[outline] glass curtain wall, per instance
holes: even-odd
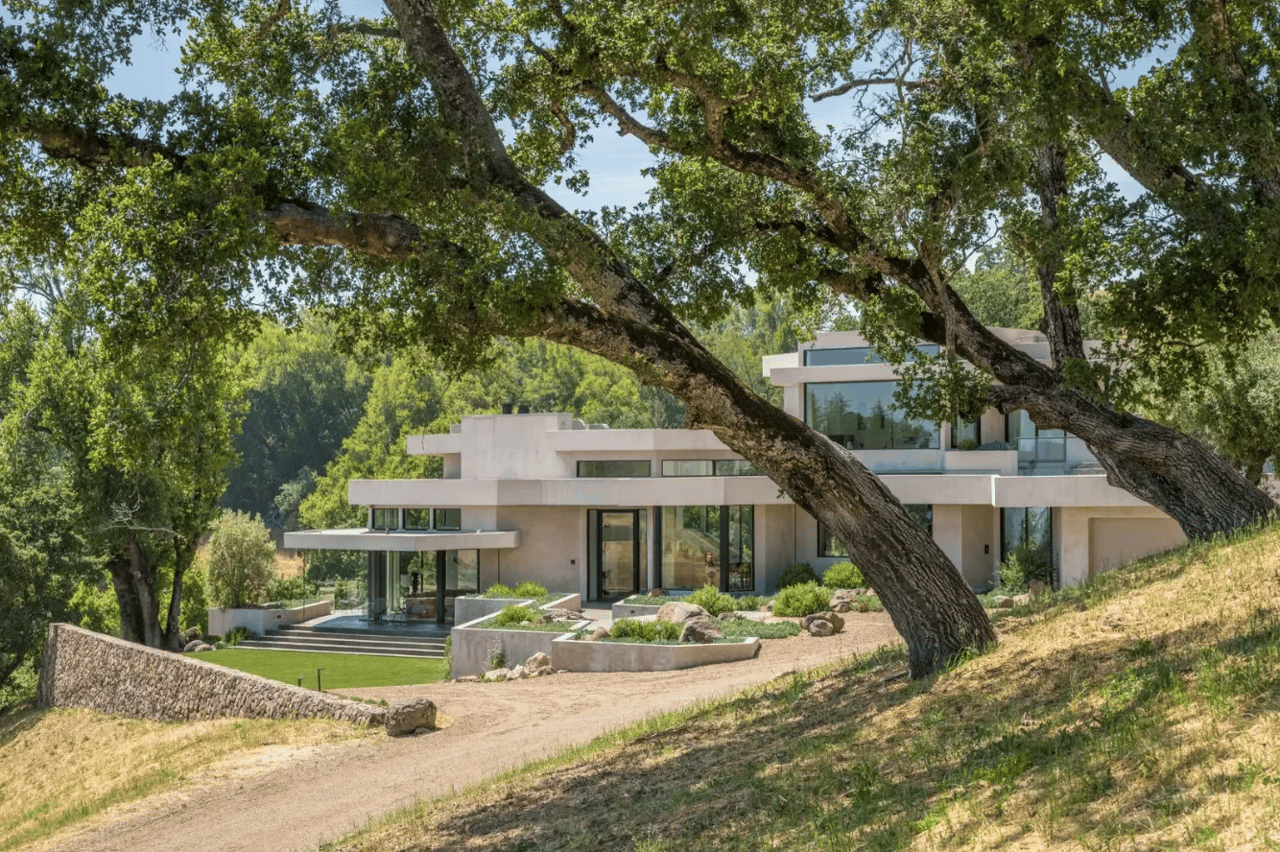
[[[1066,432],[1060,429],[1038,429],[1026,411],[1020,410],[1009,415],[1006,422],[1007,441],[1018,450],[1019,466],[1030,466],[1038,462],[1064,462],[1066,457]]]
[[[896,449],[937,449],[939,445],[939,430],[936,424],[908,418],[894,407],[893,397],[897,381],[871,382],[810,383],[805,385],[805,422],[848,449],[873,450]]]
[[[661,567],[663,588],[677,590],[693,590],[709,584],[728,591],[746,591],[754,588],[754,507],[749,505],[733,506],[668,506],[661,509]]]
[[[1002,563],[1008,561],[1011,556],[1016,556],[1025,576],[1049,580],[1053,578],[1052,563],[1052,544],[1051,511],[1049,507],[1012,507],[1001,509],[1002,537]]]

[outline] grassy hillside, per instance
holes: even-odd
[[[1280,849],[1280,530],[1268,530],[1219,544],[1197,546],[1114,572],[1085,587],[1046,596],[999,622],[1000,647],[924,682],[906,682],[904,652],[887,650],[822,671],[798,674],[742,696],[641,725],[463,796],[425,804],[329,848],[348,850],[756,850],[1029,850]]]

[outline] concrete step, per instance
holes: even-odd
[[[429,658],[443,658],[445,643],[444,637],[401,637],[334,633],[300,630],[271,630],[267,635],[244,640],[237,647],[252,649],[259,649]]]

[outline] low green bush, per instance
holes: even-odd
[[[725,638],[744,638],[755,637],[763,639],[784,638],[797,635],[800,631],[799,625],[791,621],[768,623],[746,619],[741,619],[734,621],[722,622],[721,628]]]
[[[818,578],[813,569],[808,563],[793,563],[783,570],[778,582],[779,589],[806,583],[816,583]]]
[[[548,594],[547,588],[539,584],[532,582],[525,582],[517,586],[514,591],[516,597],[540,598]]]
[[[498,613],[495,619],[497,626],[519,625],[524,622],[538,623],[541,619],[540,614],[530,607],[517,605],[512,605],[506,607]]]
[[[831,589],[856,589],[865,587],[865,581],[859,568],[848,561],[844,561],[831,565],[822,576],[822,584]]]
[[[830,590],[820,586],[815,582],[809,582],[791,586],[781,589],[774,602],[773,614],[779,616],[802,616],[827,610],[830,604]]]
[[[611,638],[645,642],[663,641],[668,642],[678,641],[682,630],[682,625],[671,622],[641,621],[630,619],[619,619],[613,623],[610,633]]]
[[[502,583],[496,583],[491,586],[484,592],[482,596],[488,598],[510,598],[517,597],[514,589]]]
[[[710,615],[715,616],[738,609],[738,601],[726,593],[721,592],[714,586],[707,584],[693,592],[683,600],[687,603],[702,606]]]
[[[216,647],[234,647],[251,635],[248,629],[241,626],[237,626],[228,631],[222,638]]]
[[[743,611],[751,611],[758,610],[770,599],[764,596],[754,595],[747,595],[737,599],[736,604],[736,609]]]
[[[303,576],[285,578],[275,578],[268,584],[266,596],[268,601],[277,602],[283,602],[308,599],[314,597],[317,590],[315,584],[308,582]]]

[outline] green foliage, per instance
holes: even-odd
[[[830,605],[830,591],[814,582],[810,581],[781,589],[775,599],[772,611],[774,615],[791,617],[802,616],[827,610]]]
[[[816,583],[818,578],[811,565],[807,563],[792,563],[785,568],[779,577],[778,584],[779,589],[784,589],[790,586],[806,583]]]
[[[750,611],[759,610],[769,599],[768,597],[756,595],[748,595],[737,598],[736,605],[736,610]]]
[[[739,607],[738,601],[729,594],[720,592],[715,586],[707,584],[688,595],[683,601],[692,604],[702,606],[710,615],[715,616],[735,610]]]
[[[521,584],[515,588],[514,593],[515,597],[538,598],[548,595],[548,590],[543,586],[537,583],[528,581]]]
[[[268,529],[254,516],[227,510],[214,523],[206,551],[209,597],[215,606],[232,608],[261,603],[274,576],[274,563],[275,548]]]
[[[513,598],[517,597],[515,590],[508,586],[501,583],[495,583],[484,592],[482,596],[488,598]]]
[[[864,588],[866,584],[860,569],[847,560],[832,565],[825,571],[822,577],[822,584],[831,589],[853,589]]]
[[[198,627],[202,636],[208,634],[208,614],[209,602],[207,592],[207,571],[199,557],[192,568],[187,571],[183,579],[181,607],[181,625],[184,630],[193,627]]]
[[[762,639],[774,639],[785,638],[798,635],[801,629],[797,623],[788,621],[768,623],[749,619],[730,620],[720,624],[724,637],[736,639],[754,637]]]
[[[674,642],[679,640],[682,630],[682,626],[671,622],[645,621],[624,618],[616,620],[610,629],[610,638],[638,642]]]
[[[1038,580],[1049,586],[1052,586],[1052,567],[1047,545],[1024,542],[1007,554],[999,569],[999,591],[1010,594],[1017,594],[1027,591],[1029,583],[1033,580]]]
[[[241,642],[250,637],[250,633],[246,627],[238,626],[233,628],[224,635],[220,641],[219,647],[235,647]]]
[[[69,603],[72,621],[83,628],[108,635],[119,636],[120,630],[120,609],[109,580],[100,579],[96,581],[84,581],[78,584]],[[186,595],[184,588],[184,606]]]
[[[501,643],[499,643],[491,647],[487,656],[488,669],[492,670],[504,668],[506,664],[506,656],[505,651]]]
[[[504,608],[495,616],[494,623],[499,627],[514,625],[519,625],[525,622],[536,623],[541,622],[541,614],[530,607],[518,605],[511,605]]]
[[[283,578],[273,576],[268,584],[265,596],[266,601],[278,602],[306,600],[315,598],[317,591],[316,585],[302,576]]]

